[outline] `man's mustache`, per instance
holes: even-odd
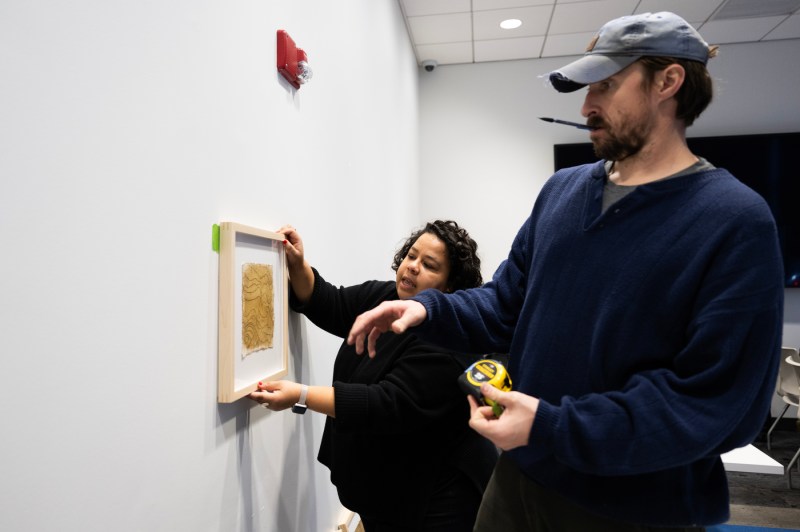
[[[606,128],[606,123],[600,116],[592,115],[587,120],[587,125],[593,128],[599,128],[601,127]]]

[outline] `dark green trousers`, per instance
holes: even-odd
[[[651,527],[612,520],[589,512],[562,497],[543,488],[523,475],[512,461],[504,455],[501,455],[484,494],[473,532],[670,532],[705,532],[705,527],[669,528]]]

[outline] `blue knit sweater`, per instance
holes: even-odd
[[[517,235],[509,255],[489,283],[478,289],[448,294],[425,290],[415,298],[427,308],[428,318],[415,332],[430,340],[473,352],[508,352],[514,389],[541,399],[528,444],[508,453],[528,477],[598,514],[626,521],[659,526],[709,525],[726,521],[729,515],[727,480],[719,455],[752,441],[764,424],[775,386],[781,341],[783,302],[782,265],[775,224],[765,201],[722,168],[644,184],[601,214],[601,203],[605,173],[602,162],[558,171],[543,187],[530,216]]]

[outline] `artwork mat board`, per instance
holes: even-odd
[[[259,381],[278,379],[288,374],[288,273],[282,234],[231,222],[221,222],[220,226],[220,239],[218,353],[218,403],[231,403],[256,390]],[[242,356],[242,266],[248,263],[270,264],[273,270],[274,324],[273,347]]]

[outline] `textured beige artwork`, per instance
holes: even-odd
[[[273,275],[272,265],[252,263],[245,263],[242,267],[242,356],[244,357],[256,351],[273,347],[274,325],[275,321]]]

